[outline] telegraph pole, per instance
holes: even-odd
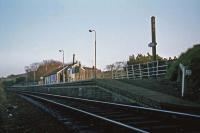
[[[155,18],[153,15],[151,18],[151,29],[152,37],[152,41],[149,45],[149,47],[152,47],[152,51],[153,61],[156,61],[156,44],[157,46],[156,37],[156,31],[155,22]]]

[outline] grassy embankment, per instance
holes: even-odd
[[[178,74],[179,64],[182,63],[184,65],[190,67],[188,68],[192,70],[192,75],[187,77],[188,81],[188,87],[187,85],[188,90],[188,94],[187,97],[192,100],[198,100],[200,103],[200,44],[196,44],[198,45],[195,45],[191,48],[186,51],[187,52],[182,53],[178,59],[172,64],[171,65],[168,70],[167,74],[167,78],[173,81],[177,80],[178,76]]]
[[[6,97],[5,94],[2,83],[0,80],[0,107],[2,103],[6,101]]]

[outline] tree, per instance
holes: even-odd
[[[35,72],[35,81],[39,81],[40,79],[40,77],[44,77],[45,75],[49,75],[48,74],[62,66],[62,63],[60,61],[52,60],[43,60],[43,62],[37,63],[33,63],[29,66],[26,66],[25,68],[25,72],[26,70],[28,82],[32,82],[34,79],[34,70]]]
[[[118,70],[126,66],[126,62],[120,61],[116,62],[115,61],[114,67],[117,71]]]
[[[152,57],[148,52],[147,55],[139,54],[135,57],[134,54],[130,56],[129,55],[129,60],[127,62],[128,65],[137,64],[151,62],[152,61]],[[158,55],[157,56],[157,60],[165,60],[163,58]]]
[[[125,61],[118,61],[114,63],[106,66],[106,70],[108,71],[115,70],[119,70],[124,68],[127,64]]]
[[[111,65],[107,65],[106,68],[107,71],[112,71],[114,68],[114,64],[109,64]]]
[[[62,63],[60,61],[50,60],[44,60],[39,66],[36,72],[36,77],[38,81],[40,78],[41,77],[43,77],[47,75],[53,71],[59,68],[60,67],[62,67]]]
[[[6,87],[14,85],[15,81],[13,80],[5,80],[1,83]]]
[[[16,84],[25,83],[26,79],[25,77],[17,77],[15,83]]]

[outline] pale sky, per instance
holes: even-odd
[[[40,62],[47,59],[52,59],[62,61],[62,54],[57,50],[62,49],[65,51],[65,62],[71,62],[73,53],[75,53],[77,58],[83,65],[90,66],[94,65],[94,34],[87,31],[90,29],[95,29],[97,33],[97,67],[103,69],[107,65],[119,61],[124,61],[128,59],[129,55],[141,53],[144,54],[151,51],[147,44],[151,42],[151,33],[150,20],[151,16],[156,16],[157,49],[157,53],[161,56],[166,57],[179,55],[194,44],[200,43],[200,0],[0,0],[0,77],[15,74],[24,73],[24,67],[35,62]]]

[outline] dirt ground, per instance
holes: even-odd
[[[0,86],[0,133],[60,133],[69,132],[63,126],[50,116],[46,114],[40,110],[31,105],[30,103],[26,102],[22,99],[16,95],[10,92],[5,92]]]

